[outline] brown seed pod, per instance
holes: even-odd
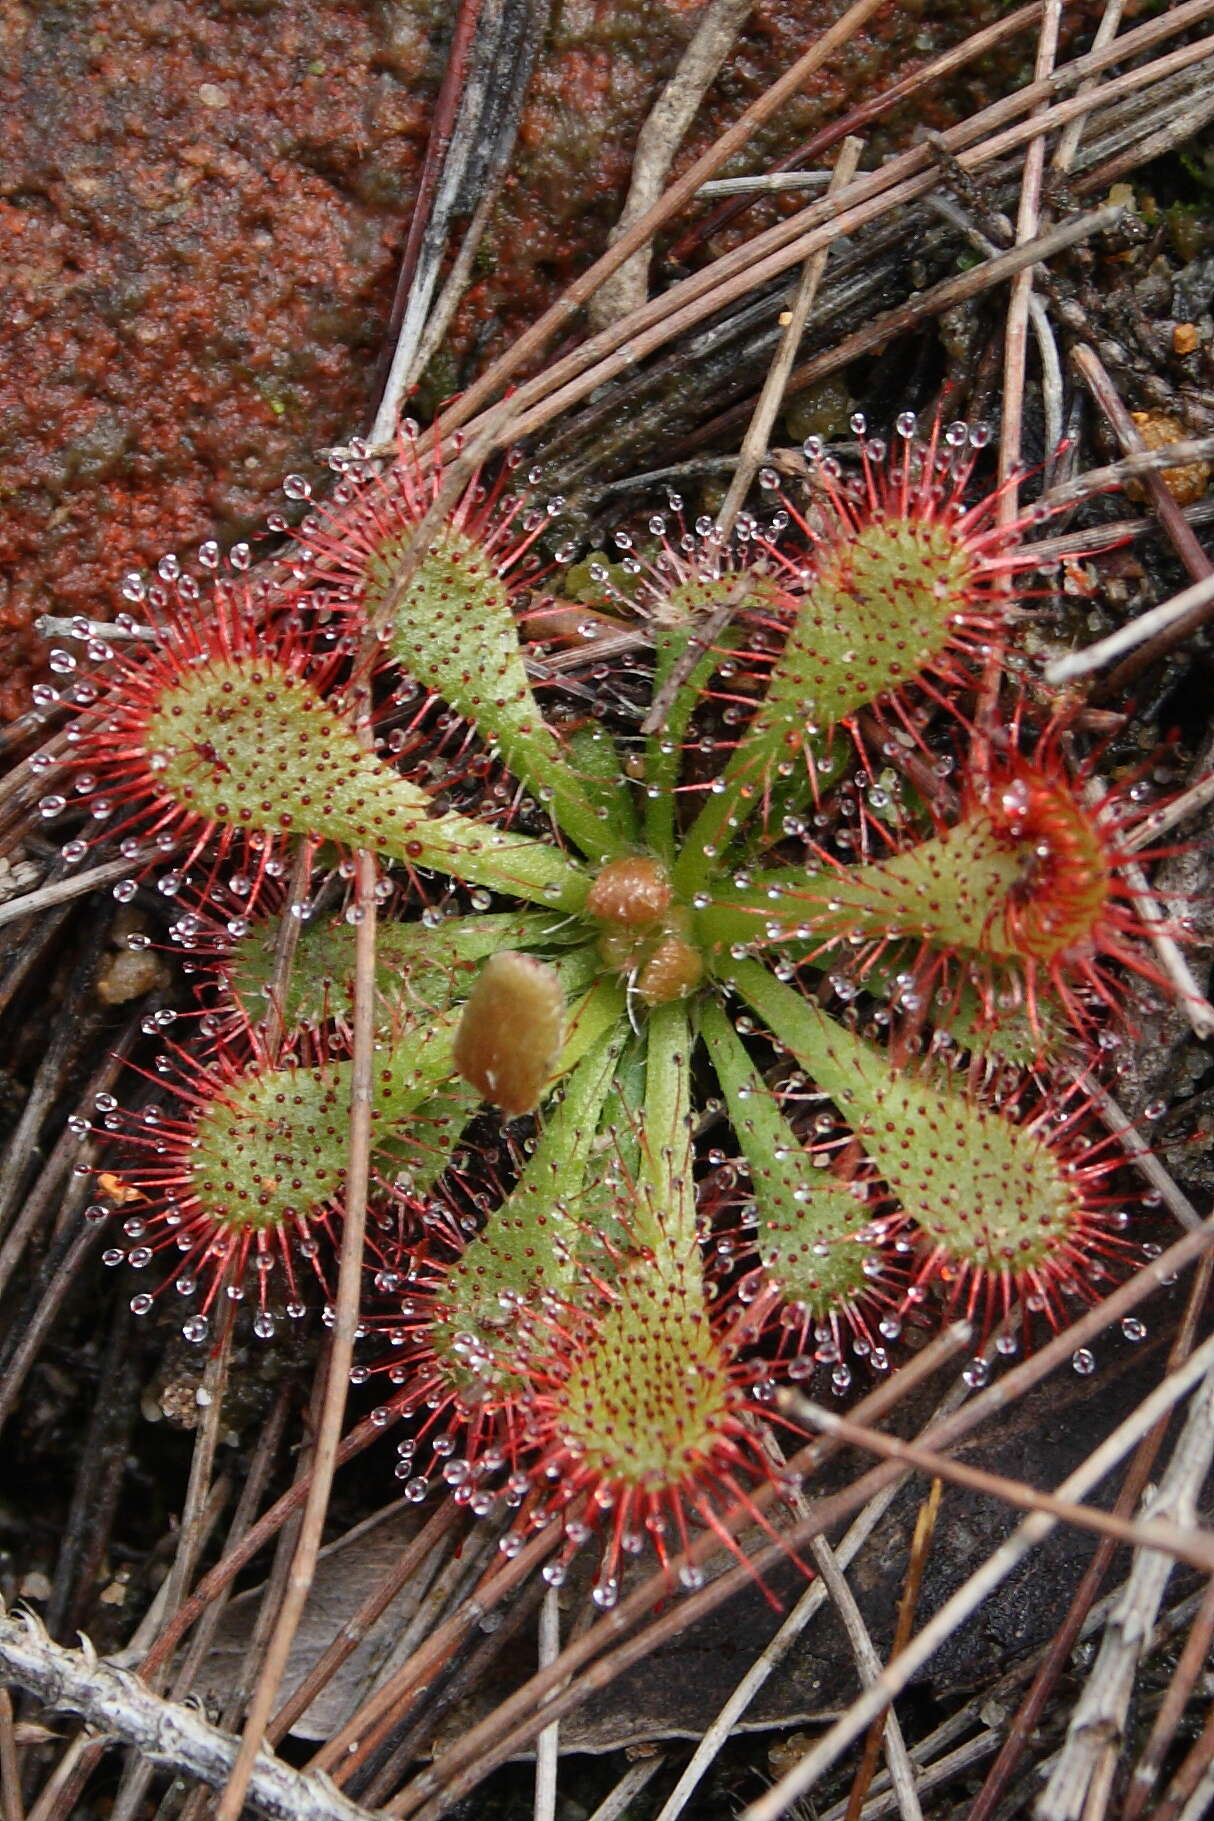
[[[658,861],[642,856],[629,856],[610,861],[599,871],[586,902],[586,913],[597,919],[631,928],[645,928],[658,921],[669,907],[672,896],[671,884]]]
[[[565,997],[556,970],[534,958],[508,949],[487,960],[467,1001],[454,1039],[453,1056],[458,1073],[484,1098],[501,1108],[511,1118],[533,1111],[559,1060],[563,1040]]]

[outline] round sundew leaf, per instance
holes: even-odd
[[[853,866],[790,868],[755,874],[743,888],[724,880],[715,890],[713,904],[701,918],[701,927],[717,951],[739,941],[782,943],[789,938],[818,947],[855,938],[922,939],[941,949],[1007,957],[1014,953],[1006,934],[1007,911],[1012,895],[1024,884],[1032,856],[987,840],[982,822],[971,822],[925,840],[885,860]]]
[[[855,1121],[862,1144],[906,1212],[935,1244],[961,1263],[986,1272],[1020,1274],[1045,1270],[1064,1256],[1082,1208],[1059,1160],[1046,1144],[994,1108],[976,1104],[963,1093],[906,1073],[880,1072],[865,1058],[842,1109]]]
[[[204,823],[274,834],[297,833],[375,852],[523,897],[569,908],[579,907],[587,890],[583,876],[551,846],[449,814],[434,817],[430,797],[362,747],[345,713],[301,676],[269,657],[239,653],[207,660],[180,674],[163,692],[141,735],[145,761],[158,793]]]
[[[565,1558],[596,1528],[604,1536],[593,1599],[606,1608],[618,1598],[620,1561],[650,1538],[662,1563],[669,1559],[669,1538],[687,1539],[689,1515],[715,1527],[719,1512],[737,1505],[756,1481],[775,1483],[775,1470],[762,1445],[764,1409],[750,1393],[754,1373],[741,1357],[740,1346],[754,1331],[749,1320],[716,1330],[697,1252],[684,1250],[677,1231],[654,1258],[635,1232],[632,1252],[608,1291],[596,1273],[586,1278],[584,1300],[573,1286],[563,1310],[536,1323],[536,1344],[526,1360],[525,1438],[536,1450],[528,1476],[554,1515],[576,1512],[580,1536],[569,1522]],[[651,1226],[652,1211],[639,1209],[644,1227]]]
[[[390,604],[390,650],[401,669],[452,706],[474,726],[484,741],[496,747],[510,771],[547,805],[560,828],[595,858],[619,849],[619,837],[577,777],[559,740],[545,721],[529,683],[508,588],[479,542],[467,532],[449,524],[440,531],[398,600],[394,598],[395,578],[414,533],[411,528],[381,542],[365,565],[364,600],[373,623]]]
[[[727,832],[746,817],[767,792],[782,760],[797,761],[807,736],[825,735],[861,708],[932,669],[947,653],[973,594],[978,565],[951,527],[929,519],[884,516],[832,541],[804,594],[760,705],[726,765],[720,784],[689,833],[684,865],[675,882],[685,892],[700,871],[693,858],[705,844],[718,848]]]
[[[658,1494],[694,1476],[727,1437],[736,1400],[727,1358],[709,1320],[703,1283],[694,1260],[686,1259],[681,1268],[660,1278],[641,1265],[628,1272],[617,1286],[618,1300],[603,1313],[571,1359],[567,1378],[554,1401],[552,1424],[561,1441],[596,1480]]]
[[[315,1220],[341,1200],[348,1158],[352,1063],[340,1060],[317,1067],[253,1067],[227,1084],[224,1094],[199,1114],[184,1171],[185,1190],[198,1215],[222,1229],[266,1229]],[[417,1139],[413,1118],[451,1073],[452,1018],[446,1018],[413,1033],[377,1055],[373,1077],[373,1143],[388,1170],[403,1167],[399,1141]],[[435,1130],[428,1128],[422,1144],[437,1143]]]
[[[688,898],[701,889],[712,869],[703,860],[724,852],[754,810],[769,803],[773,784],[788,767],[805,769],[805,755],[861,709],[923,677],[945,682],[956,675],[958,657],[990,634],[998,609],[991,582],[1032,562],[1016,544],[1023,526],[995,524],[995,495],[966,510],[962,502],[972,463],[940,456],[935,435],[926,445],[904,443],[883,467],[862,449],[863,480],[852,487],[821,468],[822,511],[813,523],[790,508],[807,540],[809,561],[787,592],[794,611],[780,613],[786,636],[753,716],[690,830],[673,879],[677,890]]]
[[[1025,963],[1057,961],[1070,948],[1095,944],[1111,890],[1111,862],[1093,819],[1067,788],[1039,779],[1038,798],[1048,789],[1050,804],[1032,822],[1010,823],[982,805],[973,809],[958,824],[876,862],[826,869],[808,876],[791,873],[756,878],[748,901],[761,906],[779,882],[783,901],[769,915],[810,921],[824,937],[853,933],[925,939],[938,949]]]
[[[819,961],[834,950],[850,957],[849,970],[879,994],[883,981],[907,969],[932,994],[932,1021],[974,1048],[1037,1060],[1065,1037],[1066,1024],[1087,1031],[1095,1001],[1114,1006],[1114,988],[1104,969],[1109,959],[1146,972],[1127,936],[1135,933],[1133,899],[1123,871],[1130,854],[1120,837],[1118,820],[1091,806],[1058,755],[1055,730],[1048,730],[1032,758],[1005,752],[964,781],[960,819],[875,861],[751,872],[743,884],[721,880],[698,919],[698,935],[709,954],[718,956],[741,942]],[[966,993],[980,1004],[981,1018],[965,1017]],[[955,1000],[964,1029],[953,1032]]]
[[[895,1068],[882,1050],[833,1022],[821,1009],[781,984],[756,962],[732,963],[730,980],[852,1124],[859,1141],[907,1215],[958,1266],[989,1276],[1014,1278],[1023,1274],[1065,1274],[1069,1247],[1083,1223],[1084,1205],[1061,1160],[1035,1133],[944,1082]]]
[[[350,1068],[340,1064],[324,1071],[285,1069],[252,1076],[233,1087],[228,1099],[208,1111],[199,1122],[189,1174],[189,1189],[202,1215],[224,1228],[274,1228],[315,1218],[339,1198],[344,1182],[349,1123]]]
[[[753,875],[744,887],[725,880],[715,887],[712,904],[696,914],[694,925],[699,946],[719,974],[728,971],[724,958],[739,945],[783,961],[830,968],[841,955],[843,969],[877,999],[902,999],[906,977],[921,958],[922,936],[907,936],[892,909],[884,920],[870,901],[860,908],[861,892],[852,893],[846,910],[835,888],[849,886],[853,870],[842,872],[787,868]],[[942,946],[936,961],[928,1019],[956,1052],[975,1052],[1024,1068],[1065,1052],[1075,1023],[1055,993],[1034,980],[1031,995],[1015,962],[998,954],[949,951]]]
[[[950,525],[918,517],[884,516],[829,544],[803,599],[783,650],[772,672],[767,693],[743,744],[762,744],[773,730],[807,720],[824,729],[840,723],[859,708],[920,675],[938,661],[955,638],[955,622],[970,606],[979,569],[971,552]]]

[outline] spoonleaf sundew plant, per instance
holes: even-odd
[[[367,1263],[364,1378],[383,1386],[380,1419],[408,1418],[398,1467],[410,1498],[424,1498],[436,1471],[475,1512],[514,1504],[531,1524],[563,1516],[570,1550],[597,1529],[605,1537],[595,1599],[614,1602],[623,1559],[651,1541],[660,1558],[777,1472],[764,1441],[774,1386],[825,1372],[842,1391],[856,1370],[888,1371],[904,1324],[961,1309],[1004,1348],[1101,1290],[1133,1254],[1114,1192],[1123,1154],[1092,1128],[1080,1078],[1129,968],[1148,972],[1128,887],[1125,802],[1090,802],[1060,704],[1021,680],[980,743],[967,722],[980,667],[1013,650],[1006,614],[1013,576],[1034,566],[1025,525],[1000,525],[993,497],[971,499],[979,437],[957,424],[922,441],[908,418],[887,450],[865,440],[857,478],[812,449],[810,492],[735,543],[655,519],[621,566],[597,562],[603,623],[635,637],[610,706],[579,723],[576,695],[546,712],[536,587],[559,598],[560,575],[533,573],[543,511],[475,482],[411,570],[402,567],[436,492],[407,436],[393,464],[360,463],[298,531],[297,588],[288,598],[219,578],[202,604],[157,593],[155,649],[108,662],[73,727],[77,793],[140,869],[168,860],[159,889],[186,902],[174,931],[186,950],[212,947],[217,919],[229,938],[192,1041],[179,1047],[167,1083],[180,1104],[106,1116],[127,1140],[124,1181],[141,1199],[108,1257],[151,1272],[135,1311],[180,1292],[189,1339],[215,1333],[217,1307],[252,1293],[258,1334],[324,1300],[345,1183],[356,906],[317,904],[286,974],[280,900],[289,845],[300,841],[340,886],[339,854],[369,848],[383,863],[373,1102],[374,1216]]]

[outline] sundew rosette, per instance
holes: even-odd
[[[536,607],[519,576],[535,527],[506,496],[476,480],[423,550],[440,489],[413,446],[311,512],[297,552],[310,592],[272,612],[245,584],[217,586],[214,617],[169,611],[150,650],[110,667],[76,725],[82,803],[103,801],[98,827],[173,848],[167,895],[241,867],[243,905],[299,842],[328,877],[325,923],[294,941],[250,915],[207,1000],[206,1058],[184,1046],[177,1106],[134,1123],[125,1256],[141,1270],[175,1250],[208,1318],[221,1291],[243,1292],[267,1327],[283,1307],[322,1301],[344,1201],[357,916],[340,876],[353,849],[380,856],[387,890],[374,1006],[373,1247],[366,1262],[367,1372],[386,1422],[402,1418],[402,1478],[415,1498],[440,1477],[479,1511],[501,1497],[599,1539],[599,1603],[612,1603],[626,1556],[650,1542],[663,1561],[699,1526],[729,1531],[773,1470],[763,1439],[776,1380],[809,1377],[843,1392],[854,1372],[894,1368],[901,1325],[967,1312],[985,1340],[1019,1304],[1024,1336],[1102,1289],[1134,1256],[1113,1217],[1121,1151],[1058,1074],[1053,1031],[1071,1025],[1068,1066],[1079,1068],[1139,957],[1130,831],[1118,810],[1093,803],[1079,743],[1001,692],[948,801],[906,785],[899,812],[846,819],[892,740],[924,770],[963,738],[976,670],[1009,639],[1007,582],[1035,563],[1031,545],[974,486],[977,440],[951,426],[920,443],[902,423],[891,455],[865,439],[857,476],[812,461],[811,499],[736,543],[660,530],[611,604],[633,650],[581,726],[537,668],[519,622]],[[453,813],[411,736],[390,747],[417,699],[455,745],[512,778],[530,836],[489,807]],[[1019,1071],[1004,1016],[1009,997],[1020,1014]],[[726,1163],[738,1192],[716,1192]]]

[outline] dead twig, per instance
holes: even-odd
[[[697,194],[700,199],[768,194],[777,194],[789,191],[820,191],[828,187],[831,177],[831,171],[776,170],[728,179],[718,179],[703,185]]]
[[[731,536],[739,511],[761,462],[767,455],[771,432],[781,407],[788,378],[829,258],[829,247],[820,248],[805,261],[791,306],[787,312],[782,335],[742,444],[736,469],[716,521],[718,534],[725,541]],[[854,137],[843,141],[828,187],[828,195],[837,195],[855,175],[863,149],[863,141]]]
[[[265,1046],[269,1057],[279,1056],[286,1030],[285,1012],[296,955],[303,925],[302,912],[310,890],[313,866],[314,844],[306,839],[299,843],[295,854],[285,902],[279,914],[271,973],[267,986],[267,1007],[264,1019]]]
[[[407,1717],[406,1703],[419,1689],[424,1689],[464,1636],[517,1587],[523,1583],[560,1541],[559,1527],[553,1525],[538,1533],[517,1555],[494,1566],[457,1612],[437,1626],[409,1657],[370,1694],[357,1714],[319,1749],[312,1762],[317,1769],[336,1770],[355,1749],[373,1749]]]
[[[1214,1792],[1214,1704],[1208,1711],[1200,1734],[1174,1776],[1165,1798],[1154,1811],[1152,1821],[1202,1821],[1209,1812],[1209,1798]]]
[[[656,1821],[676,1821],[686,1808],[687,1802],[747,1709],[825,1602],[827,1589],[823,1581],[814,1581],[806,1588],[765,1649],[753,1663],[705,1733]],[[876,1495],[862,1510],[835,1549],[835,1559],[842,1570],[848,1566],[877,1527],[897,1495],[898,1488],[893,1483]],[[951,1389],[938,1415],[958,1406],[966,1389],[961,1383]]]
[[[1160,523],[1177,556],[1195,584],[1210,581],[1214,568],[1159,471],[1148,471],[1142,479]],[[1095,350],[1084,343],[1073,350],[1071,361],[1126,453],[1139,453],[1146,444]],[[1162,623],[1149,642],[1124,661],[1107,681],[1105,694],[1119,695],[1143,671],[1196,630],[1209,614],[1204,602],[1171,622]]]
[[[1019,482],[1026,369],[1026,334],[1033,291],[1033,269],[1031,265],[1019,269],[1011,281],[1004,331],[1004,362],[1001,431],[999,442],[996,521],[1005,528],[1014,524],[1019,514]],[[1041,187],[1046,151],[1045,134],[1032,139],[1026,147],[1015,231],[1015,245],[1021,246],[1041,237]],[[1034,81],[1045,82],[1054,71],[1061,21],[1061,0],[1045,0],[1039,31],[1034,72]]]
[[[65,1648],[50,1640],[34,1615],[0,1614],[0,1664],[13,1682],[37,1696],[46,1707],[74,1712],[88,1724],[138,1750],[151,1761],[184,1769],[214,1789],[225,1788],[237,1761],[238,1741],[215,1727],[193,1708],[176,1705],[152,1693],[137,1676],[98,1657],[86,1640],[79,1651]],[[334,1789],[326,1778],[296,1771],[263,1749],[251,1767],[247,1793],[250,1805],[273,1821],[368,1821],[367,1812]]]
[[[921,145],[856,178],[837,200],[821,199],[690,277],[562,358],[472,423],[471,431],[493,448],[530,433],[680,332],[808,257],[817,247],[919,199],[936,185],[930,149]],[[1116,61],[1143,52],[1214,9],[1214,0],[1189,0],[1126,35],[1117,44],[1072,61],[1043,83],[1032,83],[939,136],[969,171],[1011,153],[1043,131],[1058,128],[1094,105],[1090,95],[1053,102],[1047,115],[1010,125],[1004,124]],[[1184,46],[1101,84],[1093,98],[1102,105],[1137,91],[1154,77],[1164,78],[1210,58],[1214,48],[1205,40]],[[452,408],[430,434],[432,443],[468,421],[484,402],[483,390],[497,374],[513,373],[524,339]],[[790,389],[822,376],[812,363],[792,375]],[[709,429],[713,435],[735,420],[728,412]],[[838,366],[854,358],[850,349]],[[1034,258],[1049,256],[1037,248]]]
[[[4,1821],[26,1821],[22,1794],[14,1724],[14,1715],[11,1697],[6,1688],[0,1688],[0,1815]]]
[[[1051,162],[1052,169],[1061,173],[1069,172],[1073,166],[1088,118],[1087,114],[1080,114],[1070,122],[1058,140]],[[1118,33],[1124,8],[1124,0],[1106,0],[1100,23],[1092,43],[1093,49],[1102,49],[1113,43]],[[1077,92],[1080,96],[1090,93],[1093,85],[1090,81],[1081,84]]]
[[[1127,455],[1142,453],[1147,448],[1144,439],[1122,401],[1115,385],[1095,350],[1084,342],[1072,349],[1072,363]],[[1143,472],[1143,481],[1161,525],[1172,544],[1177,556],[1195,582],[1209,577],[1213,566],[1185,519],[1162,474],[1154,469]]]
[[[1207,1583],[1201,1605],[1152,1728],[1150,1736],[1133,1773],[1122,1812],[1122,1821],[1137,1821],[1158,1777],[1163,1761],[1185,1712],[1214,1640],[1214,1584],[1213,1580]]]
[[[1137,1127],[1128,1117],[1110,1093],[1084,1072],[1077,1070],[1072,1077],[1099,1108],[1104,1122],[1132,1161],[1159,1194],[1162,1201],[1180,1226],[1189,1230],[1198,1230],[1203,1224],[1201,1216],[1188,1197],[1184,1195],[1160,1159],[1155,1154]]]
[[[434,1687],[413,1702],[406,1725],[393,1728],[394,1744],[372,1779],[360,1792],[367,1805],[383,1805],[401,1785],[402,1779],[434,1737],[444,1716],[485,1685],[504,1649],[534,1621],[538,1622],[538,1612],[546,1591],[546,1583],[539,1579],[520,1589],[503,1610],[500,1623],[481,1637],[443,1680],[441,1688]]]
[[[1178,1005],[1187,1018],[1195,1036],[1202,1040],[1214,1033],[1214,1008],[1202,993],[1185,956],[1170,930],[1170,920],[1154,894],[1140,864],[1127,859],[1123,871],[1131,900],[1165,976],[1175,992]],[[1084,786],[1084,797],[1097,808],[1109,792],[1102,780],[1094,776]]]
[[[885,0],[855,0],[842,16],[765,91],[715,143],[587,270],[437,422],[428,443],[437,446],[489,404],[516,373],[527,367],[619,267],[644,245],[693,198],[700,185],[714,175],[806,82],[854,37]],[[610,334],[626,331],[634,312],[613,326]]]
[[[266,1485],[281,1444],[292,1399],[290,1385],[283,1387],[259,1436],[256,1450],[228,1531],[227,1542],[230,1547],[247,1533],[265,1493]],[[225,1589],[212,1601],[198,1626],[170,1687],[170,1698],[177,1702],[185,1699],[212,1644],[230,1597],[230,1589]],[[199,1821],[208,1799],[204,1790],[195,1789],[182,1808],[180,1821]]]
[[[403,398],[422,371],[457,303],[515,141],[532,65],[547,22],[549,0],[461,0],[427,145],[426,155],[399,274],[388,335],[394,349],[369,437],[374,444],[393,440]],[[454,217],[476,199],[477,206],[437,312],[431,308]]]
[[[350,1135],[341,1254],[324,1398],[312,1474],[287,1590],[246,1720],[239,1753],[216,1811],[216,1821],[237,1821],[312,1581],[337,1461],[358,1320],[371,1154],[375,984],[376,864],[372,855],[361,852],[355,860],[357,924]]]
[[[75,874],[0,904],[0,925],[10,923],[79,897],[130,875],[135,862],[128,858],[106,862],[84,872]]]
[[[360,1643],[459,1518],[459,1509],[451,1502],[441,1504],[421,1530],[404,1549],[398,1561],[358,1609],[344,1624],[267,1726],[267,1737],[276,1744],[287,1734]]]
[[[1036,1808],[1041,1821],[1079,1821],[1089,1812],[1088,1795],[1093,1786],[1109,1790],[1120,1749],[1138,1662],[1153,1625],[1174,1563],[1167,1554],[1140,1549],[1123,1593],[1109,1618],[1101,1648],[1072,1716],[1061,1755]],[[1144,1499],[1141,1528],[1154,1530],[1164,1513],[1168,1525],[1196,1529],[1198,1496],[1214,1455],[1214,1371],[1209,1371],[1193,1399],[1169,1464],[1156,1490]],[[1193,1355],[1193,1361],[1214,1353],[1209,1343]]]
[[[0,1233],[7,1230],[16,1214],[20,1196],[41,1153],[44,1127],[51,1111],[65,1089],[73,1062],[87,1034],[98,1027],[104,1014],[93,990],[105,941],[105,923],[86,932],[76,961],[64,983],[66,1001],[77,1009],[75,1018],[59,1020],[45,1049],[19,1120],[7,1139],[0,1164]]]
[[[656,1753],[654,1755],[634,1763],[611,1792],[589,1817],[587,1821],[619,1821],[626,1813],[635,1798],[664,1766],[666,1761],[664,1754]]]
[[[534,1821],[554,1821],[556,1807],[559,1758],[559,1722],[541,1731],[537,1742],[534,1805]],[[560,1613],[558,1588],[550,1587],[545,1593],[540,1612],[538,1646],[538,1663],[541,1670],[554,1662],[560,1651]]]
[[[1119,147],[1109,147],[1100,162],[1089,165],[1075,186],[1080,193],[1098,194],[1129,173],[1171,152],[1201,132],[1214,116],[1214,93],[1208,83],[1186,93],[1178,93],[1170,106],[1161,105],[1154,116],[1158,123],[1153,131],[1144,134],[1140,126],[1127,127],[1117,136],[1122,142]]]
[[[753,4],[753,0],[709,0],[675,70],[658,97],[638,136],[628,193],[618,221],[608,240],[612,246],[658,204],[675,156],[707,92],[718,75]],[[601,328],[642,304],[647,296],[652,240],[648,238],[628,260],[606,278],[591,298],[589,314],[593,327]]]
[[[1033,515],[1044,520],[1095,495],[1122,487],[1127,480],[1192,462],[1206,461],[1214,457],[1214,436],[1183,439],[1154,449],[1142,449],[1126,455],[1119,461],[1100,468],[1088,470],[1069,481],[1044,492],[1033,508]],[[1089,536],[1120,542],[1126,528],[1119,525],[1093,527]],[[1151,521],[1134,521],[1144,529]]]
[[[1144,819],[1127,839],[1127,846],[1132,851],[1138,851],[1153,844],[1172,829],[1207,806],[1214,798],[1214,774],[1207,774],[1170,801],[1163,804]]]
[[[20,1333],[6,1362],[0,1393],[0,1429],[15,1409],[27,1375],[31,1369],[73,1287],[76,1273],[100,1239],[100,1228],[93,1223],[79,1229],[51,1252],[42,1272],[42,1294],[33,1313]]]
[[[53,1148],[37,1179],[29,1190],[0,1247],[0,1295],[9,1287],[30,1243],[55,1206],[58,1225],[77,1213],[91,1185],[87,1176],[73,1182],[70,1172],[83,1160],[93,1161],[96,1146],[86,1146],[82,1160],[78,1120],[91,1118],[96,1110],[98,1096],[111,1092],[139,1036],[144,1018],[159,1007],[159,998],[140,1004],[83,1090],[72,1122]]]
[[[440,1568],[431,1586],[425,1588],[411,1619],[380,1673],[390,1683],[397,1672],[411,1669],[417,1652],[429,1643],[447,1620],[457,1625],[486,1579],[486,1562],[493,1557],[499,1537],[493,1526],[477,1526]],[[366,1710],[366,1703],[345,1723],[344,1729],[350,1741],[344,1756],[333,1764],[332,1775],[340,1786],[359,1776],[391,1736],[416,1719],[416,1707],[430,1692],[429,1684],[418,1690],[408,1709],[403,1705],[381,1712],[378,1722],[360,1732],[358,1721]],[[447,1668],[454,1651],[449,1648],[438,1660],[439,1674]],[[472,1627],[465,1621],[460,1641],[465,1639]]]
[[[1102,209],[1071,218],[1033,241],[1000,253],[959,274],[946,278],[853,332],[793,370],[788,379],[787,394],[805,390],[933,316],[939,316],[1014,276],[1019,270],[1048,260],[1068,247],[1107,230],[1123,218],[1126,210],[1119,205],[1106,205]],[[695,442],[713,440],[735,427],[741,413],[731,409],[698,431]],[[841,231],[852,230],[846,218],[837,225]]]
[[[939,1511],[942,1482],[933,1480],[928,1496],[922,1503],[916,1518],[905,1585],[900,1599],[890,1655],[895,1656],[905,1646],[912,1632],[919,1594]],[[869,1730],[847,1804],[846,1821],[859,1821],[876,1767],[881,1735],[880,1723],[875,1719]],[[890,1764],[890,1779],[893,1784],[892,1768]]]
[[[1214,1533],[1156,1517],[1138,1524],[1095,1507],[1087,1507],[997,1474],[969,1466],[917,1443],[907,1442],[853,1421],[788,1391],[782,1399],[787,1410],[808,1427],[851,1443],[883,1458],[904,1462],[924,1474],[997,1499],[1015,1508],[1046,1514],[1079,1528],[1183,1561],[1205,1573],[1214,1573]]]
[[[231,1305],[217,1344],[208,1356],[196,1397],[202,1415],[197,1428],[176,1546],[170,1570],[158,1592],[159,1614],[170,1615],[178,1608],[193,1577],[209,1526],[215,1458],[222,1425],[223,1402],[230,1366],[235,1309]],[[126,1769],[113,1803],[112,1821],[132,1821],[141,1808],[153,1774],[153,1766],[136,1756]],[[224,1299],[231,1269],[226,1265],[220,1281],[219,1296]],[[163,1692],[153,1682],[153,1692]]]
[[[811,1541],[810,1549],[813,1559],[845,1628],[864,1686],[873,1684],[881,1672],[882,1664],[852,1593],[829,1545],[822,1536]],[[896,1716],[891,1708],[884,1714],[882,1727],[887,1766],[900,1813],[906,1821],[922,1821],[922,1810],[916,1793],[914,1772]]]
[[[769,171],[750,177],[716,180],[702,187],[699,195],[716,194],[729,199],[683,234],[671,248],[670,259],[673,264],[686,263],[691,252],[744,211],[748,201],[746,185],[776,190],[788,180],[812,179],[825,188],[830,172],[817,173],[803,168],[847,136],[863,133],[903,100],[921,95],[936,83],[996,49],[1008,37],[1015,36],[1035,23],[1041,12],[1041,0],[1031,2],[1007,14],[907,74],[875,96],[862,101],[839,118],[825,125],[808,141],[776,162]]]

